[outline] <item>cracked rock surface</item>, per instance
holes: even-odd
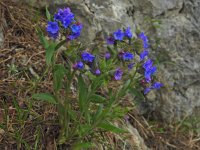
[[[155,112],[160,115],[163,120],[169,121],[178,120],[187,115],[200,115],[200,0],[122,0],[108,0],[104,1],[100,0],[57,0],[55,6],[53,1],[45,0],[41,1],[35,0],[21,0],[24,1],[31,1],[32,6],[43,8],[47,3],[50,7],[52,12],[56,10],[56,8],[61,6],[64,7],[69,6],[76,15],[78,20],[83,23],[84,27],[81,40],[86,43],[92,43],[96,36],[100,34],[103,37],[119,28],[130,26],[133,30],[137,27],[146,32],[149,36],[152,42],[152,56],[159,57],[161,66],[160,70],[162,82],[162,79],[165,86],[160,94],[159,92],[149,94],[149,99],[146,106],[142,108],[147,112]],[[149,28],[148,20],[154,20],[153,28]],[[156,22],[155,20],[159,20],[160,23],[159,28],[155,28]],[[160,43],[155,48],[155,39],[159,39]]]
[[[4,41],[3,30],[2,32],[2,27],[0,27],[0,49],[2,46]]]

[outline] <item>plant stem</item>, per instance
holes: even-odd
[[[65,91],[66,95],[65,93],[64,109],[64,120],[63,124],[64,123],[63,125],[65,130],[66,136],[66,138],[69,138],[69,127],[70,119],[69,112],[71,108],[70,107],[70,99],[69,97],[71,84],[73,80],[74,76],[76,72],[77,71],[73,71],[71,75],[70,74],[68,82],[67,84],[67,88],[66,86]]]

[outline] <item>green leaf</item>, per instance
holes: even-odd
[[[91,89],[93,92],[97,90],[99,88],[100,88],[103,83],[104,79],[110,74],[107,73],[105,73],[100,76],[94,79],[91,85]]]
[[[68,109],[68,114],[69,114],[71,119],[76,122],[78,122],[77,119],[77,114],[74,110],[70,109]]]
[[[95,123],[101,115],[102,113],[103,107],[102,103],[101,106],[100,104],[94,116],[93,117],[93,122]]]
[[[88,94],[88,90],[87,86],[84,81],[82,75],[79,75],[78,79],[78,83],[79,97],[79,106],[82,112],[88,108],[86,108],[87,106],[87,100]]]
[[[85,135],[88,135],[91,130],[92,127],[90,125],[86,124],[80,124],[79,127],[79,132],[78,133],[80,136],[81,137]]]
[[[144,95],[139,91],[135,88],[130,88],[129,91],[130,94],[139,98],[144,98]]]
[[[50,94],[46,93],[37,93],[39,94],[34,94],[32,97],[32,98],[37,100],[41,100],[45,102],[47,102],[53,104],[57,104],[57,102],[54,96]]]
[[[0,129],[4,129],[5,127],[5,125],[0,124]]]
[[[73,150],[78,150],[85,149],[93,147],[94,147],[96,146],[92,143],[88,142],[83,143],[82,141],[82,143],[78,143],[73,146]]]
[[[48,10],[47,5],[46,8],[46,16],[49,22],[50,20],[51,22],[51,15],[49,11]]]
[[[108,51],[113,55],[117,54],[116,53],[116,51],[110,47],[108,45],[107,47]]]
[[[45,60],[46,58],[46,62],[48,65],[52,62],[52,58],[54,54],[55,50],[55,43],[51,43],[46,50],[46,55]]]
[[[131,82],[130,79],[129,79],[119,91],[118,94],[118,98],[123,98],[121,97],[125,96],[126,92],[127,92]]]
[[[18,102],[16,100],[16,99],[13,100],[14,106],[18,114],[19,116],[21,112]]]
[[[61,134],[58,140],[58,144],[61,145],[65,143],[67,139],[66,140],[66,136],[62,135]]]
[[[112,112],[108,114],[108,118],[111,118],[113,120],[116,118],[123,118],[132,108],[133,107],[127,108],[129,107],[115,106],[113,107],[112,108]]]
[[[107,131],[110,131],[116,133],[123,133],[128,132],[126,130],[119,128],[110,123],[106,122],[107,123],[102,123],[97,127],[99,127]]]
[[[105,103],[106,102],[106,98],[100,95],[94,94],[90,97],[91,101],[91,102],[96,103]]]
[[[65,65],[60,64],[58,65],[56,65],[54,66],[53,79],[54,84],[53,85],[55,90],[58,91],[62,86],[62,80],[65,75],[67,71],[64,66]]]
[[[48,41],[43,34],[41,30],[42,29],[37,28],[39,29],[35,29],[37,30],[37,33],[39,37],[41,43],[44,47],[46,50],[49,46],[49,45]]]
[[[55,48],[55,51],[59,49],[60,47],[66,43],[66,39],[64,39],[64,40],[58,43]]]

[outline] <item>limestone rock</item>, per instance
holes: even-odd
[[[162,21],[161,28],[156,29],[155,36],[160,38],[161,45],[159,49],[156,49],[161,53],[166,54],[163,59],[165,59],[161,66],[162,78],[166,80],[166,85],[170,86],[170,90],[163,90],[152,102],[155,109],[159,110],[164,120],[170,121],[179,119],[196,113],[195,110],[199,110],[200,106],[200,77],[199,79],[200,71],[200,8],[200,1],[182,1],[181,4],[176,5],[172,8],[167,10],[164,14],[162,13],[155,17]]]
[[[128,130],[130,134],[131,135],[127,142],[130,146],[131,147],[130,150],[152,150],[146,146],[143,139],[138,132],[136,128],[135,128],[129,123],[128,122],[126,127],[123,128],[126,128],[127,132]]]
[[[3,45],[4,41],[4,36],[3,29],[6,25],[6,22],[4,18],[2,17],[0,20],[0,49]],[[1,10],[0,12],[1,14]],[[1,17],[1,16],[0,15],[0,17]]]
[[[0,49],[2,47],[4,40],[3,31],[1,27],[0,28]]]

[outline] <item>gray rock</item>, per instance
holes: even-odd
[[[140,135],[137,129],[132,126],[128,121],[126,125],[127,126],[122,127],[125,128],[128,132],[129,130],[130,137],[131,138],[127,140],[127,142],[130,146],[128,147],[130,148],[126,147],[127,150],[151,150],[151,148],[147,147],[144,141],[144,140]]]
[[[170,121],[180,119],[186,116],[189,116],[193,114],[196,114],[195,110],[199,110],[200,106],[200,77],[199,79],[200,71],[200,1],[182,1],[182,4],[177,5],[163,13],[159,14],[155,17],[161,20],[162,22],[161,28],[156,29],[156,36],[160,38],[162,53],[167,54],[169,58],[168,61],[163,62],[161,66],[162,78],[164,78],[169,86],[171,86],[171,90],[164,90],[152,101],[154,108],[160,112],[164,120]],[[171,61],[174,64],[170,64]]]
[[[84,28],[81,40],[85,43],[92,43],[96,37],[100,32],[103,37],[112,32],[118,28],[131,26],[134,31],[135,27],[136,26],[148,33],[152,42],[153,56],[159,55],[159,58],[161,66],[161,78],[164,79],[165,87],[160,94],[157,92],[149,95],[149,111],[156,111],[161,114],[162,118],[167,121],[177,120],[180,119],[186,115],[199,114],[197,111],[200,107],[200,34],[200,0],[122,0],[109,0],[105,1],[99,0],[58,0],[56,3],[57,7],[61,5],[63,6],[70,6],[72,10],[76,15],[78,20],[84,24]],[[31,4],[37,7],[43,7],[47,4],[51,6],[53,5],[52,10],[55,10],[55,6],[47,0],[39,2],[35,0],[31,0]],[[156,48],[154,42],[156,38],[160,38],[160,43]],[[154,21],[157,20],[161,21],[160,28],[154,28],[159,23]],[[151,24],[152,28],[148,28]]]
[[[1,26],[0,28],[0,48],[1,48],[4,42],[3,30]]]
[[[4,30],[7,26],[7,24],[6,20],[2,14],[2,12],[1,11],[3,10],[0,10],[0,48],[2,48],[4,43]],[[1,9],[1,5],[0,8]]]
[[[3,29],[6,24],[5,19],[2,17],[0,20],[0,49],[3,45],[4,41],[4,36]]]

